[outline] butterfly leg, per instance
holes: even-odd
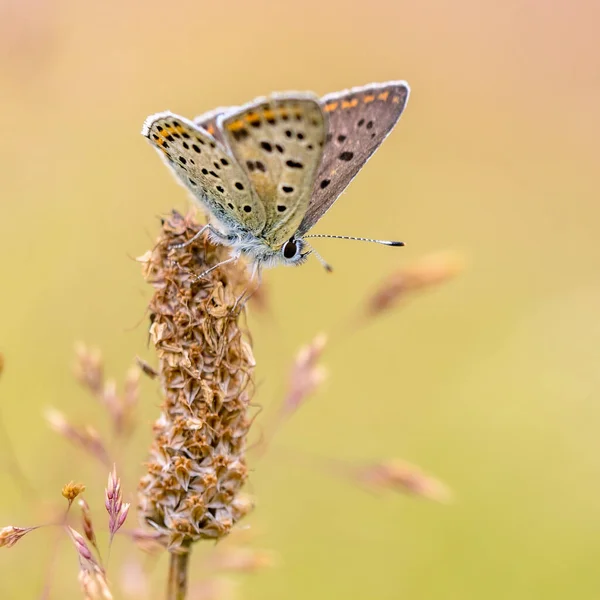
[[[198,275],[195,275],[193,281],[195,282],[206,277],[210,273],[219,267],[232,262],[237,261],[239,257],[237,255],[229,258],[216,264]]]
[[[260,287],[262,280],[262,271],[260,261],[255,261],[252,266],[252,270],[246,287],[237,299],[231,311],[235,311],[239,305],[244,305]],[[253,284],[256,276],[256,285]]]
[[[189,239],[182,243],[172,244],[169,248],[170,250],[175,249],[181,249],[187,247],[198,239],[208,230],[212,236],[212,238],[216,240],[224,245],[228,245],[230,242],[230,237],[224,234],[217,230],[210,224],[207,224],[202,227]]]

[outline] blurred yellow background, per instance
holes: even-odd
[[[103,430],[103,412],[72,379],[73,344],[79,339],[103,349],[109,373],[120,378],[138,353],[151,362],[145,308],[151,292],[133,259],[150,247],[159,229],[158,217],[173,208],[188,210],[187,196],[139,133],[146,115],[166,109],[191,117],[217,106],[239,104],[272,91],[309,89],[321,94],[374,81],[405,78],[413,88],[409,104],[395,131],[315,232],[404,239],[404,250],[323,239],[315,246],[336,269],[328,276],[314,258],[301,268],[266,272],[272,315],[249,318],[257,356],[257,401],[271,412],[280,400],[292,354],[318,332],[340,329],[383,276],[429,252],[450,249],[464,253],[469,268],[457,279],[333,344],[325,360],[331,374],[327,384],[278,434],[275,451],[256,464],[249,485],[258,505],[249,522],[256,530],[256,543],[278,553],[278,567],[239,581],[243,598],[509,599],[600,598],[598,563],[600,548],[600,284],[598,142],[600,135],[600,55],[597,38],[598,2],[478,1],[258,2],[150,1],[0,0],[1,211],[0,216],[0,349],[7,362],[0,384],[3,435],[0,525],[40,524],[61,504],[60,487],[71,479],[84,481],[101,524],[105,474],[47,428],[42,411],[54,405],[78,423],[94,422]],[[457,499],[448,507],[399,496],[377,498],[296,458],[306,455],[360,461],[398,455],[447,481]],[[55,567],[48,567],[56,532],[42,529],[0,554],[0,597],[39,598],[48,568],[56,569],[52,598],[78,597],[76,552],[64,541]],[[160,400],[156,384],[144,381],[139,429],[123,463],[124,489],[133,500]],[[111,559],[111,578],[117,583],[133,546],[118,538]],[[17,483],[9,471],[10,446],[33,488]],[[153,566],[154,598],[161,598],[166,561]]]

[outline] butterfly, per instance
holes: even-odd
[[[231,248],[233,261],[243,254],[258,267],[279,264],[299,264],[305,261],[312,250],[305,239],[312,237],[332,237],[370,241],[392,246],[404,245],[398,242],[340,236],[306,235],[329,209],[395,126],[407,104],[410,88],[403,80],[377,83],[329,94],[321,98],[311,93],[288,92],[258,99],[241,107],[220,108],[190,120],[167,111],[148,116],[141,132],[157,150],[180,182],[191,192],[193,199],[209,214],[209,223],[199,231],[198,236],[207,229],[212,239]]]

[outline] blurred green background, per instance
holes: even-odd
[[[333,344],[325,360],[331,372],[326,386],[279,433],[275,450],[255,466],[248,489],[257,497],[257,509],[248,521],[256,530],[256,543],[278,553],[278,567],[239,581],[243,598],[520,599],[599,598],[600,508],[600,284],[598,142],[600,135],[600,55],[597,38],[598,2],[479,1],[258,2],[150,1],[0,0],[1,211],[0,216],[0,349],[7,362],[0,384],[2,420],[11,442],[2,434],[0,525],[42,523],[61,504],[60,487],[71,479],[84,481],[100,527],[106,474],[48,429],[41,414],[48,405],[61,409],[76,423],[94,422],[103,431],[103,411],[73,382],[73,345],[79,339],[103,349],[109,373],[121,378],[137,353],[152,362],[144,311],[151,292],[133,259],[150,247],[159,229],[158,217],[173,208],[188,209],[186,195],[139,133],[146,115],[168,109],[191,117],[217,106],[241,103],[272,91],[311,89],[321,94],[374,81],[406,78],[413,91],[400,125],[315,231],[406,240],[403,251],[323,239],[316,247],[336,269],[328,276],[314,258],[304,268],[267,271],[271,315],[249,317],[257,360],[257,401],[272,413],[283,392],[288,367],[298,347],[319,332],[340,329],[383,276],[429,252],[450,249],[464,253],[469,266],[459,278]],[[327,471],[303,466],[303,453],[352,461],[401,456],[444,479],[457,498],[449,507],[399,496],[373,497]],[[42,529],[0,555],[0,595],[4,598],[39,598],[56,533]],[[122,465],[124,488],[133,499],[161,398],[154,382],[144,382],[139,428]],[[65,541],[59,550],[52,597],[78,597],[76,554]],[[126,540],[117,540],[111,561],[111,578],[117,583],[133,549]],[[18,484],[8,470],[10,447],[33,488]],[[155,598],[162,598],[163,558],[154,568]]]

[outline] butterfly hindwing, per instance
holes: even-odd
[[[324,215],[395,126],[403,111],[409,96],[409,85],[402,81],[395,81],[379,84],[373,84],[327,95],[321,99],[321,104],[328,117],[329,125],[327,137],[322,159],[314,185],[310,202],[298,230],[299,235],[305,234]]]
[[[238,110],[218,117],[218,125],[232,153],[246,172],[265,209],[266,225],[262,236],[270,246],[277,247],[290,238],[297,229],[307,208],[320,162],[326,133],[326,117],[317,98],[309,94],[290,93],[256,101]]]
[[[193,120],[195,125],[204,129],[219,142],[225,146],[225,141],[219,128],[218,129],[217,121],[218,117],[224,114],[232,111],[235,107],[219,107],[196,117]]]
[[[184,118],[169,112],[162,112],[147,118],[142,133],[159,152],[173,171],[180,182],[188,189],[203,208],[224,225],[234,230],[239,229],[239,224],[243,223],[244,228],[251,233],[258,234],[263,230],[265,223],[265,213],[261,203],[254,192],[246,174],[233,157],[227,152],[226,148],[204,129]]]

